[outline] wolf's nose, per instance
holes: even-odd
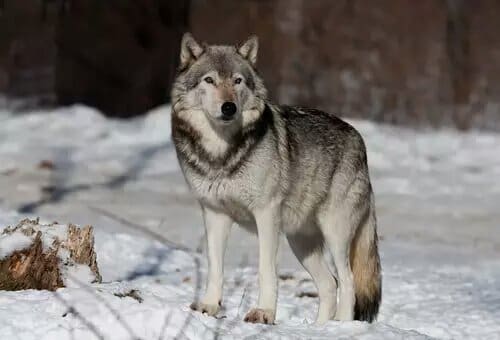
[[[221,111],[223,115],[223,118],[232,118],[232,116],[236,113],[237,109],[237,107],[235,103],[231,102],[224,102],[221,107]]]

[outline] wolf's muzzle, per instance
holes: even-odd
[[[237,110],[237,107],[235,103],[231,102],[226,102],[222,104],[221,109],[222,115],[222,119],[227,120],[231,120],[235,114]]]

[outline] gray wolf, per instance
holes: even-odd
[[[276,258],[280,233],[284,233],[295,255],[314,280],[320,299],[316,322],[321,324],[331,319],[373,321],[377,315],[381,298],[381,270],[378,251],[374,197],[369,177],[365,147],[362,137],[352,126],[331,114],[313,109],[276,105],[268,102],[264,84],[256,69],[258,41],[254,36],[239,46],[201,45],[187,32],[182,39],[179,71],[172,90],[172,136],[181,168],[190,189],[201,205],[206,231],[209,266],[205,296],[191,305],[192,309],[212,315],[218,314],[222,299],[224,253],[231,226],[235,223],[258,234],[259,246],[259,294],[257,306],[248,312],[244,321],[271,324],[275,321],[277,298]],[[336,278],[325,260],[325,253],[332,254]]]

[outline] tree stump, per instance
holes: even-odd
[[[89,226],[80,228],[73,224],[65,225],[54,223],[46,225],[40,224],[38,219],[34,220],[25,219],[16,226],[5,228],[0,234],[0,290],[44,289],[53,291],[59,288],[75,284],[87,284],[101,281],[94,248],[93,228]]]

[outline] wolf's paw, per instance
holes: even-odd
[[[216,304],[207,304],[200,302],[193,302],[190,306],[191,309],[198,312],[205,313],[210,316],[214,316],[218,313],[220,309],[220,305]]]
[[[268,309],[264,309],[252,308],[246,315],[244,319],[245,322],[255,323],[270,324],[274,324],[275,318],[275,311]]]

